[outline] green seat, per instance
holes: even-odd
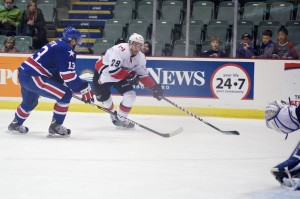
[[[18,7],[20,9],[21,9],[22,12],[27,9],[27,5],[29,0],[15,0],[14,3],[14,5]]]
[[[134,19],[132,20],[131,21],[128,26],[127,37],[131,37],[129,36],[133,34],[133,33],[137,33],[143,36],[145,40],[148,38],[149,26],[150,24],[148,20]]]
[[[270,13],[269,20],[278,21],[279,21],[281,25],[285,25],[287,22],[288,21],[292,20],[293,12],[293,4],[289,2],[273,2],[272,4],[271,2]]]
[[[266,3],[262,2],[248,2],[246,3],[245,3],[244,7],[243,20],[248,20],[253,21],[255,25],[258,25],[260,21],[264,20],[266,16],[267,8],[267,7]]]
[[[157,20],[156,23],[156,30],[157,28],[156,36],[156,40],[158,41],[162,41],[166,44],[172,44],[173,36],[173,29],[174,25],[172,21],[161,20]]]
[[[181,24],[181,21],[183,17],[182,13],[183,7],[183,2],[174,0],[176,1],[163,1],[162,7],[161,10],[161,18],[162,20],[166,20],[173,21],[175,25],[176,24]]]
[[[193,4],[193,8],[191,18],[196,20],[200,20],[203,21],[204,24],[208,24],[209,21],[214,18],[214,3],[210,1],[197,1]]]
[[[152,20],[153,16],[153,0],[141,0],[140,2],[139,0],[137,11],[137,19],[150,20]],[[158,9],[158,5],[157,3],[157,7]],[[157,9],[156,12],[157,14]]]
[[[162,56],[164,55],[165,43],[164,41],[156,41],[155,44],[154,56]]]
[[[40,8],[44,16],[45,22],[47,27],[51,27],[55,25],[57,21],[57,12],[56,8],[54,4],[49,2],[50,3],[40,3],[38,6],[39,10]]]
[[[286,24],[286,28],[288,31],[288,40],[292,42],[293,43],[298,43],[300,42],[300,38],[299,34],[300,30],[300,21],[288,21]]]
[[[247,33],[251,35],[252,37],[252,41],[253,43],[254,34],[253,36],[254,28],[254,23],[252,21],[248,20],[238,20],[237,25],[237,40],[241,40],[242,39],[242,35],[245,33]]]
[[[124,0],[120,1],[117,1],[113,12],[113,18],[116,19],[122,19],[128,22],[133,18],[133,12],[135,9],[135,2],[132,0]]]
[[[20,41],[20,43],[25,42],[26,45],[30,48],[32,48],[33,44],[33,38],[29,36],[15,36],[15,40],[16,46]]]
[[[125,21],[121,19],[108,19],[105,23],[104,31],[104,35],[103,37],[115,40],[115,41],[119,38],[124,36],[124,33]]]
[[[185,40],[177,40],[174,42],[173,55],[174,56],[187,56],[185,55],[185,51],[186,41]],[[192,40],[189,40],[188,53],[187,57],[188,56],[195,56],[196,54],[196,42]]]
[[[96,39],[95,43],[91,49],[93,50],[93,54],[97,54],[99,55],[104,53],[105,51],[113,46],[114,46],[115,42],[113,39],[101,38],[97,38],[99,39]]]
[[[219,3],[219,6],[217,18],[219,20],[224,20],[228,21],[229,25],[233,25],[234,17],[234,2],[230,1],[223,1]],[[239,8],[240,4],[239,6],[238,4],[238,10]],[[239,19],[239,16],[238,17]]]
[[[200,44],[202,39],[203,26],[203,22],[201,20],[197,20],[191,19],[190,22],[190,28],[189,35],[189,39],[194,41],[198,44]],[[183,22],[182,31],[182,39],[184,39],[185,41],[186,35],[186,21]]]
[[[3,45],[6,38],[6,36],[4,35],[0,35],[0,44]]]
[[[16,42],[15,46],[19,52],[24,53],[30,53],[31,51],[31,49],[29,45],[28,47],[28,42],[26,41],[20,41]]]
[[[213,20],[209,21],[209,22],[207,26],[206,37],[205,41],[206,40],[210,41],[211,37],[215,36],[220,38],[221,41],[225,41],[225,43],[228,39],[228,37],[229,23],[225,20]]]
[[[54,5],[55,9],[57,6],[57,0],[36,0],[37,6],[38,8],[39,6],[39,4],[50,4]]]

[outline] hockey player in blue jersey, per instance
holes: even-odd
[[[298,130],[300,127],[300,107],[291,104],[283,101],[273,101],[275,102],[269,103],[265,110],[265,115],[266,123],[267,127],[279,132],[286,134],[287,137],[288,134]],[[300,142],[299,142],[290,157],[285,161],[272,168],[271,171],[275,177],[282,185],[290,188],[294,190],[300,190]]]
[[[22,133],[26,133],[30,130],[22,124],[28,117],[33,109],[37,106],[39,97],[40,96],[56,100],[54,107],[52,121],[48,130],[48,137],[57,136],[68,137],[72,131],[63,126],[64,121],[69,107],[73,92],[81,93],[83,101],[87,103],[94,102],[93,93],[89,84],[78,77],[75,70],[76,54],[74,51],[75,46],[81,43],[81,33],[73,27],[68,27],[64,29],[62,39],[49,42],[20,65],[18,69],[19,73],[19,80],[21,88],[22,100],[15,113],[15,117],[12,122],[8,127],[8,131],[16,131]]]

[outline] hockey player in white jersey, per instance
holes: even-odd
[[[265,110],[265,115],[266,123],[267,127],[279,132],[286,134],[287,137],[288,134],[298,130],[300,127],[300,107],[291,104],[283,101],[275,101],[268,104]],[[271,171],[277,180],[284,186],[290,188],[294,190],[300,190],[300,141],[291,155],[287,160],[272,168]]]
[[[136,98],[136,94],[132,85],[136,85],[140,82],[147,88],[153,91],[153,96],[159,100],[161,100],[163,93],[161,85],[156,83],[148,74],[145,55],[141,51],[142,46],[144,43],[144,39],[141,35],[134,33],[129,38],[128,43],[121,43],[114,46],[107,50],[105,54],[95,63],[95,71],[93,81],[95,95],[97,100],[103,103],[104,108],[116,113],[110,90],[112,86],[123,96],[123,99],[119,106],[118,114],[123,117],[118,118],[116,114],[110,116],[114,125],[126,128],[134,128],[135,125],[123,118],[127,118]]]

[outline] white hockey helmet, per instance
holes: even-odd
[[[128,42],[130,43],[128,44],[132,44],[132,42],[134,42],[138,43],[142,45],[144,44],[144,39],[142,35],[135,33],[133,33],[129,38]]]

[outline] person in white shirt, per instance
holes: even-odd
[[[129,38],[128,43],[121,43],[114,46],[107,50],[105,54],[95,64],[95,71],[93,79],[94,90],[97,100],[101,102],[105,108],[115,113],[116,114],[111,114],[111,118],[114,125],[126,128],[134,128],[134,124],[123,118],[127,118],[136,98],[136,94],[132,85],[136,85],[140,82],[147,88],[153,91],[153,96],[159,100],[162,100],[163,93],[161,85],[156,83],[148,74],[145,55],[141,51],[142,46],[144,43],[144,39],[140,34],[133,33]],[[123,116],[118,119],[114,106],[110,90],[112,86],[123,96],[123,99],[119,106],[118,115]]]

